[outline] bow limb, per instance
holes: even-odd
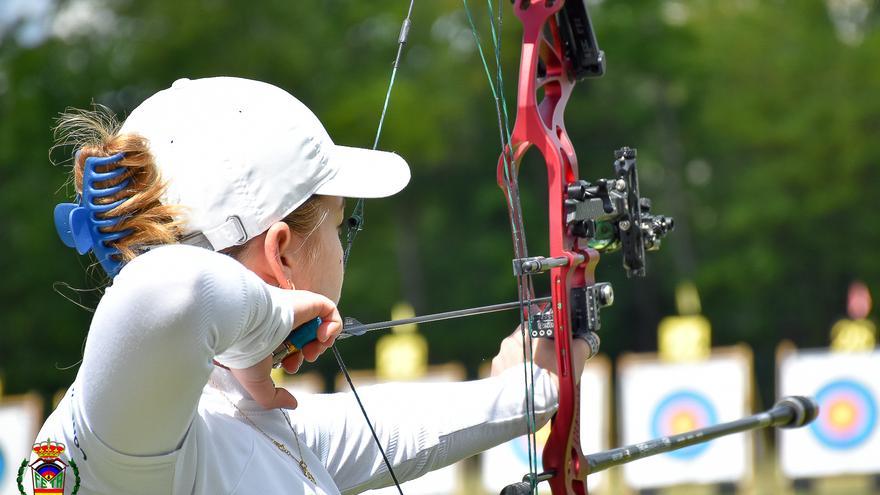
[[[538,478],[548,480],[554,495],[586,495],[587,464],[580,445],[580,391],[572,347],[573,332],[571,296],[574,290],[594,284],[594,270],[599,258],[598,252],[581,245],[567,228],[565,203],[567,186],[578,179],[577,159],[563,121],[564,110],[574,85],[574,79],[567,68],[555,15],[564,3],[533,0],[516,2],[515,12],[524,27],[517,95],[517,115],[508,147],[499,160],[497,179],[506,196],[512,226],[515,256],[520,260],[528,257],[519,203],[517,176],[522,158],[531,147],[538,148],[547,166],[550,257],[562,262],[550,269],[552,333],[555,342],[559,385],[559,407],[552,421],[550,435],[542,455],[543,474],[532,473],[532,491]],[[533,284],[529,275],[520,275],[519,292],[530,337],[544,337],[544,330],[539,330],[529,301],[535,298]],[[539,92],[544,97],[538,102]]]

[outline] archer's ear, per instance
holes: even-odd
[[[299,236],[292,232],[289,226],[284,222],[276,222],[269,228],[265,234],[262,253],[266,267],[268,272],[274,280],[276,286],[283,287],[287,287],[288,283],[295,269],[294,265],[295,261],[292,257],[286,254],[290,247],[296,243]]]

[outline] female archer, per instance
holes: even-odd
[[[236,78],[222,77],[181,81],[143,101],[118,128],[103,115],[80,111],[61,116],[61,136],[79,139],[72,174],[78,200],[57,206],[54,218],[63,242],[83,253],[91,251],[112,280],[95,311],[76,379],[37,437],[63,443],[79,470],[82,493],[176,494],[263,493],[354,493],[392,484],[392,469],[402,483],[523,434],[524,406],[522,352],[517,332],[503,341],[489,379],[453,384],[382,384],[361,392],[391,467],[387,467],[351,394],[320,394],[295,397],[271,382],[272,353],[296,327],[320,317],[315,339],[283,360],[284,369],[294,374],[304,360],[313,361],[332,345],[343,327],[336,307],[344,275],[340,237],[345,197],[385,197],[400,191],[409,181],[409,166],[396,154],[335,145],[317,118],[293,96],[271,84]],[[555,353],[550,341],[534,344],[535,411],[540,425],[549,420],[556,407]],[[583,366],[587,346],[578,340],[576,364]]]

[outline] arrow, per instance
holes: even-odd
[[[382,322],[364,324],[353,318],[345,317],[343,332],[336,338],[338,340],[354,336],[359,336],[370,331],[385,329],[411,324],[416,324],[460,318],[473,315],[486,314],[521,308],[519,301],[504,303],[438,313]],[[532,299],[526,302],[530,304],[541,304],[551,302],[551,296]]]

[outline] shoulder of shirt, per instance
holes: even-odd
[[[120,274],[124,274],[126,270],[131,271],[157,268],[162,267],[186,268],[211,267],[215,269],[244,269],[243,265],[234,259],[224,254],[198,247],[180,244],[170,244],[154,248],[136,257],[123,268]]]
[[[224,254],[218,253],[202,248],[187,245],[173,244],[152,249],[140,255],[125,265],[113,281],[110,289],[114,292],[123,288],[147,288],[157,286],[169,289],[173,286],[194,289],[202,286],[208,280],[221,281],[248,280],[253,274],[238,261]]]

